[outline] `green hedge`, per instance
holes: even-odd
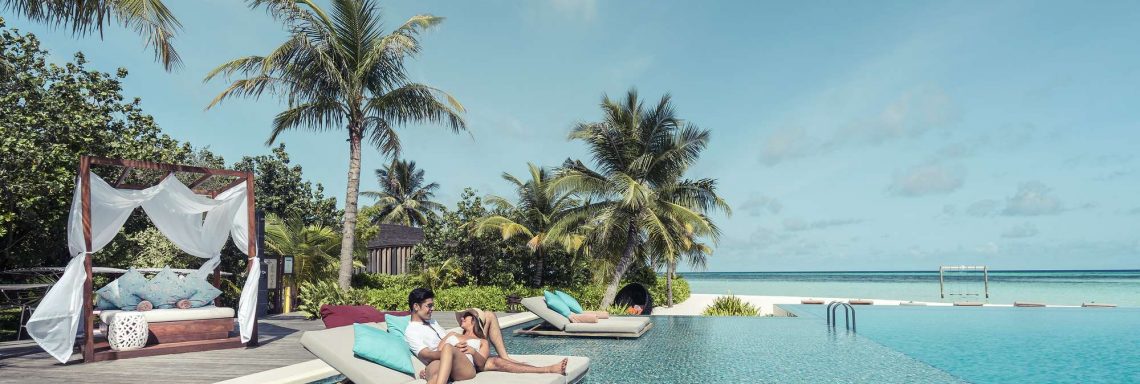
[[[325,304],[342,305],[369,305],[382,310],[407,310],[407,298],[410,291],[417,286],[417,280],[410,276],[388,276],[375,274],[370,276],[354,277],[354,282],[360,283],[360,288],[349,291],[340,290],[334,282],[303,283],[300,288],[297,309],[314,319],[318,314],[320,306]],[[506,311],[506,297],[514,293],[522,297],[541,296],[543,289],[518,286],[512,287],[482,286],[461,286],[436,290],[436,310],[449,311],[457,311],[473,307],[499,312]],[[544,287],[548,290],[559,289],[576,298],[583,307],[589,310],[598,310],[605,287],[597,284],[581,287]],[[665,289],[666,283],[664,277],[659,277],[654,287],[648,287],[655,304],[659,306],[666,303]],[[674,282],[674,303],[680,303],[690,296],[689,284],[682,278],[676,278]]]

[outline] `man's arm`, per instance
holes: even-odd
[[[416,355],[423,361],[433,361],[441,359],[441,351],[433,351],[429,348],[423,348]]]

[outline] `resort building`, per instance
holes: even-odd
[[[413,253],[413,247],[424,240],[424,233],[422,229],[414,227],[391,224],[380,224],[380,233],[367,244],[368,256],[364,272],[387,274],[401,274],[408,273],[408,263]]]

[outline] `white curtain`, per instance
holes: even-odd
[[[77,180],[67,228],[69,250],[73,256],[60,279],[46,294],[27,324],[27,331],[37,343],[61,363],[70,359],[73,344],[83,312],[83,284],[86,278],[84,263],[89,254],[99,251],[115,237],[133,210],[141,205],[159,231],[185,252],[207,260],[199,270],[206,271],[213,270],[220,261],[220,252],[232,231],[234,242],[242,252],[248,252],[248,219],[245,182],[219,194],[213,199],[196,194],[171,175],[155,186],[140,191],[115,189],[92,172],[90,190],[92,249],[86,250],[82,227],[81,178]],[[243,342],[247,342],[252,331],[260,272],[259,264],[256,260],[243,288],[238,310],[239,328]]]

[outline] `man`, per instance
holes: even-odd
[[[465,356],[468,349],[465,342],[453,346],[445,342],[448,335],[431,317],[434,310],[434,294],[431,290],[423,288],[416,288],[409,294],[408,301],[411,314],[410,322],[405,332],[405,338],[408,343],[412,353],[422,361],[427,367],[423,374],[430,384],[445,384],[451,381],[459,381],[475,378],[476,370],[474,363]]]

